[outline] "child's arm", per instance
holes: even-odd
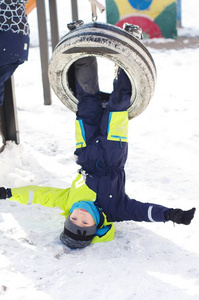
[[[27,186],[23,187],[15,188],[10,189],[0,188],[0,199],[4,199],[8,198],[11,201],[17,201],[23,204],[37,204],[35,203],[48,207],[58,207],[62,209],[63,210],[65,210],[70,188],[66,189],[61,189],[49,187],[31,186]]]

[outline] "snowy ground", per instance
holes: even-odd
[[[197,208],[196,216],[190,226],[174,225],[170,222],[166,224],[150,224],[127,222],[116,224],[116,235],[113,242],[96,244],[82,250],[69,250],[60,243],[59,235],[63,228],[64,219],[59,210],[37,206],[25,206],[7,201],[0,201],[0,298],[9,300],[34,299],[50,300],[75,299],[146,300],[169,299],[194,300],[199,299],[199,221],[198,217],[199,205],[199,189],[198,185],[199,171],[199,132],[198,125],[199,119],[198,108],[199,48],[185,48],[178,50],[164,50],[164,39],[162,49],[149,48],[156,62],[158,77],[156,92],[148,108],[138,117],[130,121],[129,144],[129,158],[126,166],[127,180],[126,189],[128,194],[138,200],[154,202],[170,207],[179,207],[183,209]],[[77,169],[73,158],[74,142],[74,125],[75,115],[71,112],[53,95],[53,103],[50,107],[43,105],[38,42],[35,30],[35,11],[30,14],[30,26],[32,23],[32,45],[28,62],[19,68],[15,74],[16,93],[21,142],[18,146],[8,141],[6,148],[0,155],[0,186],[14,187],[32,184],[46,186],[69,187]],[[199,5],[197,0],[182,0],[182,10],[183,35],[199,36],[199,26],[198,17]],[[69,16],[64,20],[62,11],[60,19],[62,26],[60,30],[64,34],[64,22],[68,22]],[[87,10],[86,1],[81,0],[82,12]],[[62,8],[62,1],[58,0],[58,9]],[[102,83],[107,85],[108,78],[104,78]],[[69,11],[69,6],[66,11],[66,16]]]

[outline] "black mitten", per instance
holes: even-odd
[[[7,195],[7,191],[4,187],[0,187],[0,199],[6,199]]]
[[[173,221],[174,223],[188,225],[190,224],[192,219],[193,219],[196,209],[197,208],[193,208],[187,211],[184,211],[180,209],[169,209],[166,213],[166,219],[169,220]]]

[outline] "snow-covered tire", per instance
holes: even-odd
[[[156,81],[156,68],[152,56],[142,42],[131,35],[131,34],[116,26],[104,23],[90,23],[79,27],[76,29],[66,34],[60,41],[53,52],[49,65],[49,78],[50,84],[58,98],[72,111],[76,113],[78,101],[69,83],[68,72],[71,65],[77,60],[86,56],[98,56],[107,58],[125,70],[130,80],[132,87],[132,91],[131,104],[128,110],[129,119],[130,119],[140,114],[146,108],[150,101],[154,92]]]

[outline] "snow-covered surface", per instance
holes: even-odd
[[[199,299],[199,227],[198,210],[190,226],[174,225],[170,222],[165,224],[125,222],[116,224],[116,234],[113,242],[96,244],[81,250],[71,250],[63,246],[59,240],[59,235],[63,228],[64,217],[60,215],[61,211],[57,208],[47,208],[36,205],[32,206],[24,206],[14,202],[0,201],[0,298],[9,300],[34,299],[50,300],[75,299],[145,300],[168,299],[194,300]],[[199,49],[165,50],[150,49],[157,67],[158,77],[156,92],[149,106],[140,116],[130,121],[129,140],[129,158],[126,166],[127,180],[126,189],[129,196],[138,200],[159,203],[166,206],[187,209],[195,207],[199,210],[199,189],[198,185],[199,171],[199,118],[198,89],[199,67]],[[32,35],[29,61],[16,70],[15,79],[21,145],[8,142],[5,149],[0,155],[0,186],[14,187],[32,184],[46,186],[69,187],[77,169],[73,158],[74,142],[74,125],[75,115],[71,112],[53,95],[53,102],[51,106],[44,106],[40,67],[40,61],[36,28],[36,14],[34,10],[29,17]],[[182,20],[184,31],[191,31],[193,36],[198,36],[199,24],[198,18],[199,4],[197,0],[182,0]],[[63,36],[67,22],[71,20],[69,1],[58,0],[60,31]],[[80,18],[90,21],[89,5],[86,0],[80,0],[81,12]],[[102,83],[107,89],[110,84],[110,78],[104,76]],[[104,69],[109,68],[105,60]]]

